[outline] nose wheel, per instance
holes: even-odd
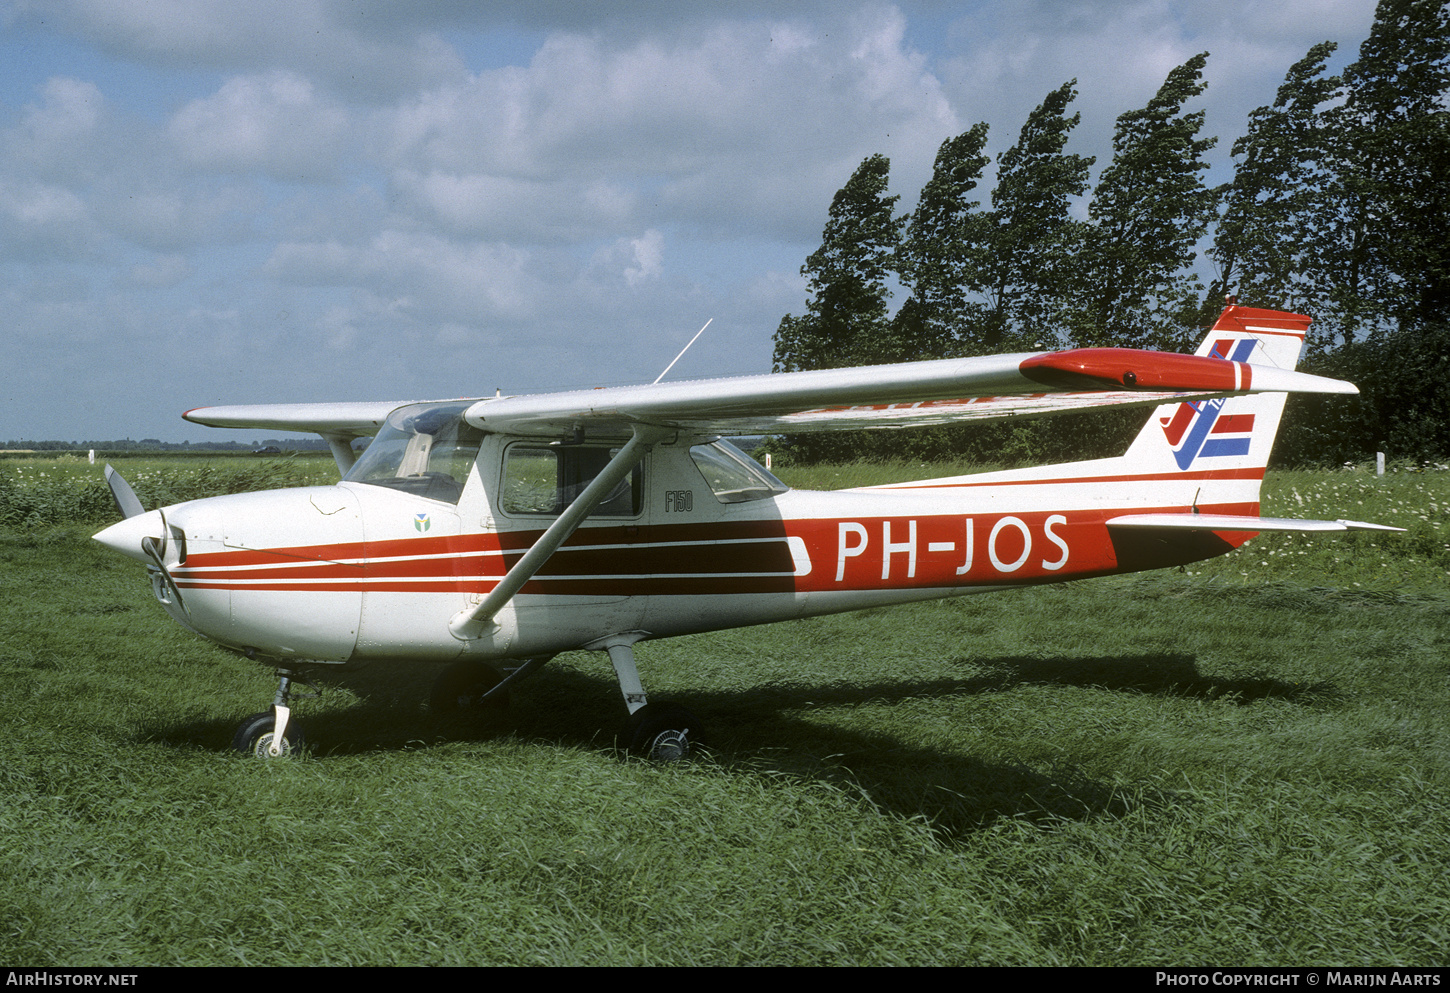
[[[300,751],[305,745],[305,738],[299,725],[291,720],[287,723],[280,738],[276,733],[277,722],[274,710],[251,715],[239,727],[233,739],[233,749],[258,758],[269,758],[286,757]]]
[[[292,695],[294,682],[303,682],[312,692],[303,695],[316,696],[321,694],[315,685],[303,679],[293,670],[279,669],[279,684],[272,710],[251,715],[238,727],[232,742],[234,750],[260,758],[280,758],[299,753],[305,745],[305,737],[299,724],[291,719],[289,702]]]

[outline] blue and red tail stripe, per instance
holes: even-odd
[[[1181,403],[1173,416],[1163,424],[1165,436],[1173,451],[1175,462],[1181,470],[1186,470],[1199,458],[1243,456],[1249,454],[1255,415],[1247,414],[1221,416],[1224,399]],[[1246,363],[1258,341],[1253,338],[1223,338],[1215,341],[1210,348],[1209,357]]]

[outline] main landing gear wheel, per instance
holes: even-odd
[[[240,752],[262,758],[272,758],[271,748],[275,735],[276,720],[274,710],[251,715],[241,724],[233,738],[233,748]],[[286,757],[300,752],[306,742],[299,724],[289,720],[285,729],[278,757]]]
[[[491,665],[481,661],[465,659],[448,666],[435,681],[430,696],[430,712],[436,716],[458,716],[471,714],[487,718],[501,718],[507,710],[509,702],[507,689],[488,697],[488,692],[504,680],[504,675]]]
[[[629,726],[629,738],[631,750],[655,762],[673,762],[683,760],[690,755],[693,741],[699,738],[699,721],[689,710],[677,704],[666,702],[644,705],[631,716]]]

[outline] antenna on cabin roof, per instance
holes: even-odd
[[[657,384],[679,360],[700,336],[713,320],[712,316],[702,327],[665,369],[658,376],[651,385]]]

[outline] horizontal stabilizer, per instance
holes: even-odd
[[[1154,530],[1190,530],[1279,532],[1314,532],[1360,530],[1401,532],[1405,529],[1371,523],[1345,520],[1325,521],[1214,514],[1170,513],[1121,515],[1106,522],[1109,527],[1116,528]]]

